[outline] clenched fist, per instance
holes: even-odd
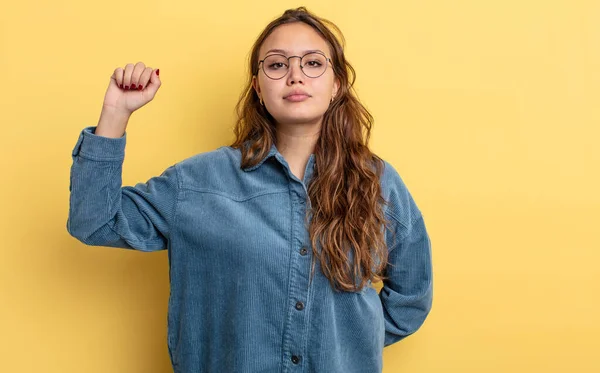
[[[125,115],[130,115],[136,110],[142,107],[153,99],[161,85],[161,82],[158,75],[159,71],[146,66],[141,61],[134,65],[130,63],[126,65],[124,69],[120,67],[116,68],[110,78],[110,82],[104,98],[103,109],[121,113]]]

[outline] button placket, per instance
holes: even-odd
[[[290,275],[289,290],[290,308],[286,320],[283,343],[284,349],[289,354],[287,358],[295,365],[301,365],[301,354],[308,338],[306,324],[308,321],[308,309],[305,302],[308,298],[309,286],[307,270],[309,271],[306,260],[300,259],[309,253],[308,236],[305,219],[307,205],[310,201],[307,198],[306,190],[301,183],[293,182],[291,190],[293,221],[292,238],[301,257],[292,258]]]

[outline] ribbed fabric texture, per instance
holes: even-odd
[[[170,282],[166,341],[175,373],[226,372],[268,372],[381,373],[383,348],[415,332],[423,323],[432,306],[432,278],[431,245],[421,212],[395,169],[387,161],[381,180],[384,198],[389,201],[385,215],[394,222],[394,234],[386,234],[390,254],[386,280],[380,293],[370,285],[359,292],[334,292],[317,261],[314,279],[309,283],[312,251],[304,218],[310,204],[306,190],[314,171],[314,155],[310,156],[303,181],[297,178],[275,146],[256,167],[240,169],[241,151],[226,146],[190,157],[169,167],[160,175],[133,186],[122,186],[122,166],[125,154],[126,133],[119,139],[95,135],[95,127],[84,127],[72,152],[73,162],[70,175],[70,206],[66,230],[84,244],[147,251],[168,250]]]

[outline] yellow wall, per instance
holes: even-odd
[[[358,71],[357,90],[376,119],[371,148],[398,168],[425,215],[433,246],[435,275],[434,306],[429,318],[418,333],[384,350],[384,372],[599,372],[600,316],[600,194],[600,150],[600,1],[414,1],[305,1],[309,9],[338,23],[348,40],[347,55]],[[3,230],[0,257],[0,372],[170,372],[166,340],[166,309],[169,289],[166,251],[152,254],[84,245],[68,235],[66,228],[71,151],[82,127],[96,124],[109,78],[115,67],[139,61],[160,69],[163,85],[154,101],[133,115],[129,125],[123,181],[126,186],[148,179],[171,164],[199,152],[209,151],[230,141],[234,106],[243,81],[246,55],[261,29],[285,9],[303,4],[289,1],[173,2],[164,1],[128,2],[109,0],[94,2],[24,0],[3,5],[0,14],[0,142],[2,169],[0,226]]]

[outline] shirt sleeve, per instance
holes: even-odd
[[[174,218],[179,187],[177,165],[170,166],[159,176],[153,177],[144,183],[139,183],[134,186],[122,186],[122,167],[125,153],[126,133],[121,138],[111,138],[95,135],[95,127],[86,127],[81,132],[72,153],[69,189],[70,193],[69,210],[66,226],[68,233],[87,245],[114,247],[147,251],[155,251],[167,248],[172,223]]]
[[[385,339],[384,346],[388,346],[401,340],[417,331],[424,322],[432,307],[433,283],[431,243],[423,217],[415,202],[397,173],[393,172],[395,179],[390,206],[386,214],[391,223],[391,229],[386,232],[386,241],[388,245],[389,255],[385,273],[388,279],[383,280],[383,286],[379,294],[383,306],[385,329]]]

